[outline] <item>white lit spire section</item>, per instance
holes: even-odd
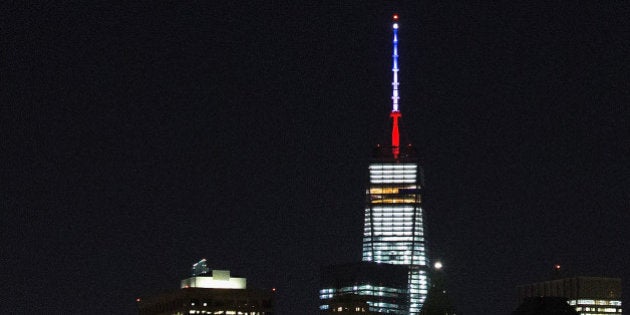
[[[392,89],[393,87],[392,102],[393,102],[392,107],[392,112],[399,112],[399,107],[398,103],[399,101],[399,93],[398,88],[399,84],[398,79],[398,70],[399,72],[398,63],[398,30],[399,26],[397,22],[398,18],[398,15],[394,15],[393,32],[393,69],[392,67],[393,76]]]

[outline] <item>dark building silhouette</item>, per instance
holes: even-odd
[[[581,315],[594,314],[622,314],[621,287],[621,279],[617,278],[595,277],[569,277],[518,286],[517,289],[520,302],[532,297],[561,297],[568,301],[566,302]]]
[[[522,303],[518,307],[511,315],[578,315],[577,311],[567,303],[567,299],[562,297],[529,297],[524,299]]]
[[[246,278],[232,277],[228,270],[210,270],[203,260],[193,265],[193,277],[182,280],[180,289],[153,296],[137,299],[139,315],[207,314],[272,315],[274,308],[274,290],[247,289],[246,284]]]
[[[338,314],[373,313],[408,314],[408,275],[409,271],[407,266],[403,266],[365,262],[360,262],[349,264],[329,266],[322,269],[322,288],[320,292],[320,314],[334,313]]]

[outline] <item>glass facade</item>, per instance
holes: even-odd
[[[322,269],[322,288],[319,292],[320,304],[320,314],[335,313],[370,313],[408,314],[409,307],[408,286],[408,267],[403,265],[383,264],[365,261],[348,264],[327,266]]]
[[[373,312],[395,314],[407,314],[407,305],[399,302],[406,299],[407,293],[405,289],[380,286],[367,285],[355,286],[338,288],[328,288],[320,290],[319,294],[321,302],[320,307],[320,311],[337,312],[347,311],[362,312]],[[365,297],[366,309],[355,304],[349,304],[344,305],[340,303],[345,300],[339,298],[353,294]],[[350,307],[345,306],[350,305]]]
[[[423,217],[423,211],[421,207],[421,170],[416,162],[399,159],[383,159],[369,164],[369,183],[366,195],[362,261],[408,266],[409,314],[419,314],[428,292],[427,259],[424,236]]]

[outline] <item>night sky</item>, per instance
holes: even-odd
[[[561,264],[566,275],[610,276],[623,278],[625,308],[630,308],[630,127],[630,1],[556,2],[552,1],[494,4],[448,1],[279,1],[157,4],[150,2],[130,4],[54,2],[0,5],[1,152],[0,313],[136,314],[135,298],[178,288],[193,262],[205,257],[210,267],[247,277],[249,287],[277,288],[277,314],[316,314],[320,266],[360,260],[367,167],[374,144],[388,142],[391,87],[391,14],[400,13],[400,64],[402,135],[416,146],[425,170],[426,188],[423,195],[430,258],[444,262],[451,299],[462,314],[507,314],[516,308],[516,285],[549,279],[553,263]]]

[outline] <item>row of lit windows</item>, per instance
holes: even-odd
[[[373,232],[410,232],[414,230],[414,226],[395,225],[383,224],[373,224],[364,228],[364,237],[371,237]],[[415,230],[415,236],[419,237],[423,237],[424,232],[422,228],[421,228],[416,225]],[[376,237],[375,240],[378,241],[385,241],[387,240]],[[397,240],[400,241],[412,241],[412,239],[408,239],[406,240]],[[385,237],[384,235],[379,237]]]
[[[380,217],[379,217],[375,217],[374,219],[373,217],[374,225],[380,225],[399,226],[413,226],[414,224],[413,220],[406,220],[403,218]]]
[[[370,167],[370,173],[380,172],[387,173],[399,173],[403,172],[410,173],[417,173],[417,168],[412,167],[410,168],[401,167],[395,168],[386,168]]]
[[[365,232],[369,234],[363,236],[368,236],[372,235],[376,238],[383,237],[408,237],[407,241],[411,241],[411,239],[414,235],[413,231],[404,231],[396,229],[397,230],[393,230],[390,228],[383,228],[379,229],[374,229],[371,233]],[[378,239],[373,242],[378,242]],[[417,232],[416,235],[418,234]]]
[[[368,217],[363,221],[368,222],[372,222],[370,221],[378,222],[382,222],[392,224],[408,223],[410,225],[414,223],[414,220],[408,219],[410,218],[400,217],[384,216],[380,215],[382,216],[375,216],[372,218]],[[416,225],[417,224],[422,223],[422,220],[415,220]]]
[[[371,175],[385,174],[388,175],[411,175],[416,176],[418,170],[414,169],[372,169],[369,171]]]
[[[404,293],[406,291],[396,288],[380,286],[375,286],[368,284],[364,285],[355,286],[347,287],[343,287],[339,289],[333,288],[325,288],[320,290],[320,294],[333,294],[337,292],[345,292],[343,293],[359,291],[368,292],[368,291],[379,292]]]
[[[401,179],[404,178],[408,179],[412,178],[415,179],[417,175],[415,171],[413,170],[395,170],[383,171],[373,170],[371,171],[370,172],[370,179],[390,179],[397,178]]]
[[[422,216],[420,215],[422,211],[419,207],[416,211],[412,208],[401,208],[403,207],[395,208],[389,208],[383,209],[382,206],[376,206],[371,209],[367,208],[365,212],[366,214],[366,219],[370,219],[368,218],[373,217],[396,218],[394,217],[403,218],[411,221],[415,214],[417,220],[421,220]]]
[[[423,259],[425,255],[422,254],[424,253],[419,253],[416,255],[405,254],[399,253],[373,253],[374,257],[378,258],[379,257],[389,257],[393,258],[390,260],[400,260],[404,257],[407,260],[411,259],[412,256],[415,260]]]
[[[364,222],[367,223],[374,221],[375,222],[383,222],[387,223],[404,222],[416,223],[418,225],[423,226],[420,224],[424,221],[422,221],[419,216],[415,221],[411,216],[411,215],[404,217],[406,216],[400,216],[382,215],[382,212],[380,215],[368,216],[364,219]]]
[[[619,313],[621,313],[621,309],[611,308],[604,308],[586,307],[576,307],[576,310],[579,312],[583,311],[588,312],[596,312],[613,313],[617,313],[619,310]]]
[[[390,222],[376,221],[376,219],[373,223],[369,222],[364,228],[364,233],[368,233],[372,229],[381,229],[379,230],[388,229],[402,229],[400,228],[409,229],[413,229],[415,225],[415,230],[417,234],[422,235],[424,231],[422,225],[417,223],[415,224],[405,224],[401,222]]]
[[[364,230],[364,236],[369,236],[370,232],[383,231],[388,231],[392,232],[399,231],[409,231],[414,230],[414,226],[408,226],[398,225],[394,226],[386,224],[375,224],[369,227],[368,227]],[[416,225],[415,230],[415,234],[421,236],[423,235],[423,229],[422,229]]]
[[[415,241],[420,242],[424,241],[424,239],[421,235],[418,235],[414,236],[380,236],[374,237],[374,242],[411,242]],[[364,242],[372,242],[371,233],[366,232],[364,235]]]
[[[399,220],[395,221],[395,220],[380,219],[376,220],[376,219],[371,222],[365,222],[364,233],[371,229],[376,227],[381,228],[389,228],[387,227],[394,228],[404,227],[413,228],[415,225],[415,230],[421,235],[424,230],[423,225],[416,221],[414,225],[413,222],[409,222],[404,220]]]
[[[583,299],[571,300],[567,303],[573,306],[577,306],[576,309],[582,315],[608,315],[614,313],[622,313],[621,305],[621,301],[615,300],[604,300]],[[618,306],[616,307],[593,307],[595,306]]]
[[[217,311],[196,310],[190,310],[189,309],[188,314],[203,314],[224,315],[264,315],[265,313],[266,312],[262,312],[254,311],[256,312],[240,311],[223,311],[225,310]],[[177,313],[180,314],[182,313]]]
[[[415,183],[416,181],[416,177],[414,176],[374,176],[374,175],[370,177],[370,183],[374,184],[385,183],[390,183],[394,184],[401,183]]]
[[[332,299],[337,293],[345,294],[352,293],[364,296],[392,297],[394,298],[401,297],[401,295],[406,293],[406,290],[393,288],[367,285],[361,285],[363,286],[345,287],[341,288],[337,290],[333,288],[324,289],[320,290],[320,300]]]
[[[371,289],[365,288],[350,287],[340,288],[339,292],[346,293],[350,293],[354,292],[360,295],[373,295],[384,296],[382,295],[386,294],[389,296],[395,296],[398,294],[404,293],[399,290],[391,288],[384,289],[372,288]]]
[[[399,257],[406,257],[404,258],[409,259],[413,258],[413,260],[418,261],[424,260],[426,256],[423,252],[417,252],[413,255],[409,254],[395,253],[396,254],[388,253],[375,253],[369,252],[369,256],[373,256],[377,258],[382,257],[389,257],[393,258],[388,260],[398,260],[402,259]],[[368,251],[364,254],[368,255]],[[380,259],[378,260],[382,260],[384,259]]]
[[[383,263],[400,264],[410,265],[411,263],[411,255],[386,255],[388,254],[383,255],[373,254],[374,260],[375,261],[379,263]],[[415,255],[413,257],[416,262],[419,262],[424,261],[425,257],[424,255]]]
[[[371,229],[383,229],[392,228],[390,229],[398,228],[413,229],[415,225],[409,224],[404,224],[399,222],[395,223],[391,222],[375,222],[372,224],[368,224],[364,229],[364,233],[368,233]],[[423,229],[421,224],[416,223],[415,226],[415,230],[418,235],[423,235],[424,229]]]
[[[369,166],[369,169],[372,170],[385,169],[383,170],[396,169],[417,169],[417,165],[415,164],[407,163],[404,163],[400,164],[373,164]]]
[[[414,235],[413,228],[411,227],[398,227],[384,226],[380,226],[378,227],[373,227],[371,228],[372,232],[371,234],[375,236],[407,236],[411,237]]]
[[[407,237],[411,237],[413,236],[413,232],[409,232],[397,231],[394,232],[390,231],[387,231],[383,232],[373,232],[373,235],[378,237],[379,236],[387,236],[402,237],[409,236]]]
[[[373,253],[374,257],[390,257],[394,258],[398,257],[397,261],[398,260],[402,259],[399,257],[406,257],[404,258],[409,259],[413,256],[414,260],[424,259],[425,257],[424,253],[416,253],[416,255],[397,253]]]
[[[370,253],[374,255],[396,255],[419,256],[425,256],[424,247],[420,247],[415,250],[411,251],[412,250],[405,250],[391,251],[385,250],[381,251],[380,249],[383,249],[383,247],[373,246],[375,247],[368,246],[364,246],[363,250],[366,254]]]
[[[414,248],[415,247],[413,243],[409,243],[407,242],[406,244],[394,243],[376,243],[372,244],[371,248],[375,248],[379,254],[382,250],[383,252],[392,251],[403,251],[411,253]]]
[[[364,249],[363,256],[366,257],[397,257],[404,256],[413,257],[415,261],[423,261],[426,257],[425,253],[422,251],[416,251],[415,255],[405,254],[401,253],[391,254],[382,254],[384,253],[378,254],[374,253],[370,250],[368,249]],[[378,259],[381,260],[383,259]]]
[[[375,184],[377,180],[389,181],[393,183],[397,183],[396,180],[405,180],[409,183],[415,183],[416,178],[416,174],[371,174],[370,177],[370,182]]]
[[[368,230],[370,229],[374,231],[388,231],[392,232],[399,231],[408,231],[410,232],[414,230],[414,226],[408,225],[407,226],[403,225],[382,224],[378,223],[374,223],[373,225],[368,228]],[[419,233],[423,232],[423,230],[417,227],[416,226],[415,230],[418,234]]]
[[[414,179],[398,179],[388,180],[376,179],[369,181],[374,184],[379,184],[390,183],[394,184],[411,183],[415,183],[416,181],[415,177]]]
[[[402,210],[406,212],[413,213],[413,211],[417,209],[422,209],[418,206],[416,206],[401,204],[402,205],[397,205],[377,206],[373,206],[369,208],[366,208],[366,210],[371,210],[390,211],[400,211]]]
[[[417,216],[414,221],[411,215],[404,216],[400,215],[396,216],[389,215],[385,215],[382,213],[378,213],[371,216],[366,216],[364,220],[367,223],[372,221],[377,222],[392,222],[390,223],[399,222],[413,222],[417,224],[418,225],[422,226],[421,223],[423,223],[421,216]]]
[[[370,227],[375,231],[391,231],[389,232],[398,231],[407,231],[411,232],[414,228],[413,226],[409,225],[408,226],[400,225],[385,224],[379,223],[375,223]]]
[[[366,209],[366,219],[372,217],[376,218],[377,217],[392,218],[397,217],[409,220],[414,216],[414,209],[400,209],[402,208],[394,209],[379,209],[375,208],[373,209]],[[420,215],[416,215],[418,221],[421,219]],[[418,210],[418,214],[421,212]],[[370,211],[372,213],[370,216]]]
[[[372,200],[371,203],[374,204],[392,204],[411,203],[417,203],[420,201],[413,198],[389,198],[385,199],[380,199]]]
[[[576,300],[571,300],[567,302],[571,305],[604,305],[621,306],[621,301],[613,300],[601,300],[583,299],[580,299]]]
[[[402,217],[400,216],[409,217],[413,217],[415,213],[420,214],[422,209],[418,208],[417,210],[412,207],[407,207],[401,204],[400,206],[396,207],[391,207],[375,206],[371,208],[366,208],[365,214],[369,217],[370,211],[372,215],[387,216],[393,216]],[[419,214],[417,218],[420,218]]]
[[[413,228],[414,226],[415,225],[417,229],[420,229],[421,224],[420,226],[416,221],[416,224],[412,224],[414,223],[414,222],[407,220],[390,220],[386,218],[380,218],[375,220],[372,222],[371,227],[379,227],[379,228],[383,227],[387,228],[388,227],[395,228],[402,227],[409,228]]]
[[[385,251],[375,250],[377,251],[372,251],[374,256],[407,256],[417,258],[415,257],[421,256],[425,256],[424,251],[418,250],[417,249],[413,255],[410,251]]]
[[[399,308],[401,306],[397,304],[396,304],[381,302],[372,302],[368,301],[367,303],[371,306],[376,308],[395,309]]]
[[[381,218],[400,218],[408,220],[412,220],[415,214],[413,209],[379,209],[376,208],[372,209],[366,209],[366,220],[371,218],[375,219],[380,217]],[[419,215],[420,211],[419,210],[416,216],[416,220],[421,220],[422,217]]]
[[[374,187],[369,189],[369,194],[398,194],[400,189],[414,190],[417,189],[416,185],[408,185],[404,187]]]
[[[368,249],[383,249],[383,246],[390,246],[394,245],[409,246],[410,249],[413,249],[420,250],[424,251],[424,245],[423,243],[419,243],[414,246],[415,245],[408,245],[411,243],[409,242],[404,242],[403,244],[397,243],[374,242],[366,241],[364,239],[364,242],[363,247],[364,251]]]
[[[387,257],[389,256],[382,257],[376,256],[374,260],[374,262],[379,263],[383,263],[399,265],[411,265],[412,263],[412,261],[408,259],[402,260],[392,260],[391,257]]]

